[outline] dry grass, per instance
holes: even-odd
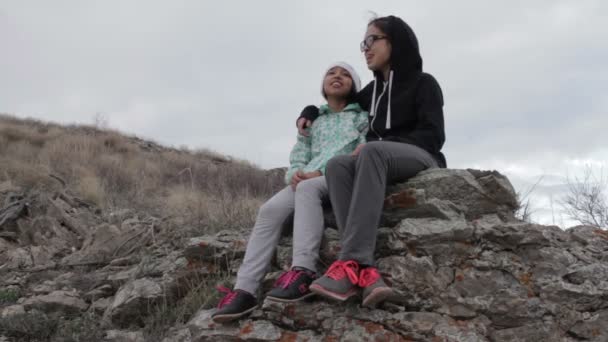
[[[16,303],[20,296],[20,294],[19,290],[15,289],[0,289],[0,307],[1,309],[3,305],[8,305]]]
[[[26,313],[13,315],[6,318],[0,319],[0,334],[11,338],[10,341],[39,341],[62,342],[101,341],[104,335],[103,327],[100,324],[100,318],[88,313],[83,314],[72,318],[63,317],[58,313],[48,314],[37,311],[31,311]]]
[[[48,341],[56,332],[59,319],[55,316],[50,316],[38,311],[33,312],[13,315],[5,318],[0,319],[0,336],[6,336],[15,341]]]
[[[185,324],[200,310],[212,308],[217,304],[220,298],[220,294],[215,287],[220,284],[229,284],[230,275],[225,272],[219,272],[211,276],[201,276],[195,277],[186,283],[187,294],[182,298],[176,301],[169,301],[165,296],[164,300],[149,308],[147,317],[145,319],[145,325],[144,330],[145,340],[151,342],[160,342],[166,337],[171,327],[179,327]]]
[[[63,126],[31,120],[24,120],[0,114],[0,183],[7,182],[28,189],[56,191],[65,188],[53,175],[65,181],[66,188],[86,200],[98,206],[108,213],[116,209],[128,208],[163,218],[172,217],[186,227],[200,232],[230,227],[251,225],[260,204],[282,186],[280,176],[269,177],[267,172],[246,162],[232,159],[207,150],[190,151],[186,149],[168,148],[114,131],[87,126]]]

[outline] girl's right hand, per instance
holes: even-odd
[[[291,186],[293,191],[295,191],[298,183],[306,178],[303,177],[304,175],[302,171],[297,171],[297,172],[293,174],[291,181]]]
[[[306,128],[309,128],[312,124],[313,123],[309,120],[303,117],[302,117],[297,120],[297,126],[299,134],[304,136],[308,136],[309,134],[306,130]]]
[[[362,148],[363,148],[365,144],[359,144],[356,148],[351,154],[353,156],[357,156],[360,152]]]

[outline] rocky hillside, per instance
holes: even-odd
[[[359,307],[357,300],[340,305],[317,298],[297,305],[264,301],[250,317],[234,324],[218,325],[209,320],[217,300],[215,284],[231,285],[243,254],[256,207],[280,186],[281,170],[269,172],[213,154],[163,148],[152,143],[86,127],[63,127],[8,118],[0,121],[1,152],[0,181],[0,341],[351,341],[608,341],[608,232],[593,227],[579,226],[567,230],[522,222],[513,216],[518,204],[511,183],[499,173],[473,170],[427,170],[406,183],[389,188],[377,244],[378,266],[397,292],[393,299],[374,310]],[[102,168],[96,159],[112,159],[125,168],[129,160],[139,160],[155,171],[149,174],[146,166],[122,184],[136,185],[130,191],[109,192],[116,169]],[[340,247],[332,213],[328,209],[320,266],[325,267],[335,259]],[[287,227],[265,287],[270,286],[281,270],[290,266],[291,240]],[[97,179],[104,197],[89,197],[81,186],[83,174]],[[174,199],[176,188],[189,190]],[[104,143],[111,135],[118,144]],[[72,138],[80,144],[66,144]],[[128,201],[119,197],[130,193]]]
[[[147,140],[89,126],[66,126],[0,115],[0,335],[12,340],[68,341],[99,340],[105,335],[105,327],[91,304],[112,294],[131,276],[125,273],[133,265],[141,265],[140,275],[146,274],[152,265],[179,251],[191,237],[213,233],[227,228],[252,226],[258,206],[282,186],[282,170],[266,171],[248,163],[205,150],[195,151],[165,147]],[[215,301],[215,282],[224,278],[218,275],[181,283],[187,289],[189,307],[170,301],[148,306],[142,316],[146,318],[146,335],[156,336],[168,326],[187,320],[196,309]],[[60,299],[68,298],[68,303],[86,304],[87,311],[67,309],[44,303],[44,308],[22,310],[11,306],[28,298],[59,295]],[[111,285],[106,282],[115,276],[126,277]]]
[[[161,218],[181,218],[181,226],[194,227],[199,232],[236,225],[249,225],[261,201],[283,186],[280,177],[269,177],[269,173],[244,161],[237,160],[206,150],[191,151],[185,148],[168,148],[147,140],[89,126],[64,126],[32,120],[22,120],[0,114],[0,182],[4,188],[17,187],[24,190],[47,194],[67,192],[73,194],[86,203],[102,210],[104,214],[126,209]]]

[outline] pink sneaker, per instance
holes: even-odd
[[[333,299],[340,301],[344,301],[358,293],[357,283],[358,284],[359,265],[355,260],[344,261],[338,260],[333,263],[322,277],[314,281],[310,287],[311,292]]]
[[[363,296],[362,306],[370,308],[374,308],[380,303],[392,296],[393,292],[391,288],[386,285],[382,277],[376,267],[367,267],[362,269],[359,275],[359,280],[358,285],[363,289],[362,298]]]

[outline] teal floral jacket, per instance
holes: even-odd
[[[333,156],[352,153],[359,144],[365,143],[365,136],[368,130],[368,113],[362,109],[357,103],[351,103],[338,113],[332,112],[328,105],[321,106],[319,110],[319,116],[308,130],[310,136],[303,136],[298,133],[297,141],[290,154],[290,166],[285,176],[285,183],[290,184],[293,174],[300,170],[304,172],[310,172],[318,170],[324,175],[327,163]]]

